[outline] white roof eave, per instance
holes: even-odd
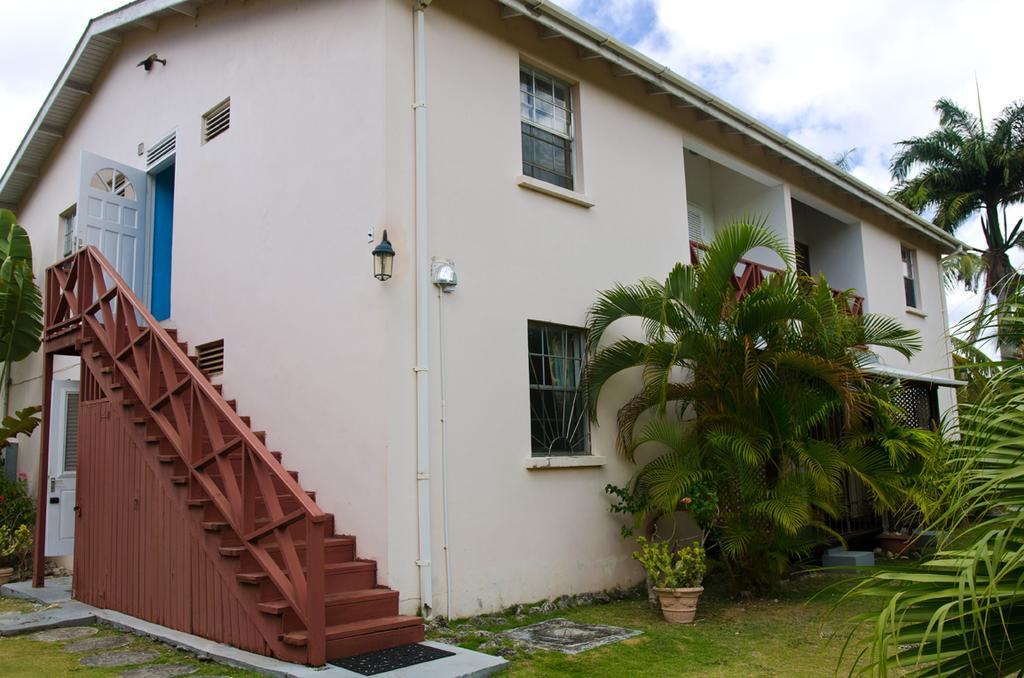
[[[958,379],[938,376],[930,374],[920,373],[914,372],[910,370],[880,363],[874,363],[862,367],[863,371],[874,374],[893,377],[900,380],[919,381],[934,384],[939,386],[958,387],[966,386],[968,382]]]
[[[193,14],[197,5],[204,4],[205,0],[137,0],[91,20],[64,66],[0,179],[0,207],[15,209],[29,189],[31,182],[21,188],[15,188],[13,196],[8,189],[16,174],[37,180],[43,168],[25,162],[25,156],[32,146],[44,139],[61,138],[66,132],[66,123],[54,125],[52,120],[54,103],[62,93],[70,91],[83,95],[83,99],[91,95],[96,78],[72,79],[72,75],[84,54],[100,45],[106,45],[105,51],[112,53],[121,41],[123,31],[144,26],[155,31],[156,23],[155,16],[167,10],[182,14]]]

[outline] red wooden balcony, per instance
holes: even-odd
[[[783,269],[778,268],[745,259],[741,259],[736,271],[733,276],[732,283],[736,291],[736,298],[740,299],[754,289],[765,279],[775,273],[783,272]],[[863,314],[864,297],[852,294],[847,311],[852,314],[859,316]],[[701,251],[706,250],[706,245],[690,240],[690,246],[691,262],[698,262]],[[837,298],[844,294],[842,290],[832,288],[833,298]]]

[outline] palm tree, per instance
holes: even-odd
[[[950,442],[956,463],[939,501],[946,509],[935,522],[936,533],[948,535],[935,554],[916,568],[879,572],[864,581],[848,595],[884,599],[882,612],[860,617],[873,632],[859,660],[861,673],[931,676],[940,675],[1012,676],[1024,671],[1024,542],[1024,360],[1009,361],[983,384],[976,401],[961,406],[959,442]],[[1005,330],[1015,341],[1024,336],[1024,312],[1020,303],[1010,303],[1002,312]]]
[[[589,410],[595,422],[600,394],[610,379],[624,371],[640,369],[643,387],[618,412],[618,446],[629,461],[642,462],[628,490],[642,499],[641,522],[674,511],[686,497],[714,496],[718,505],[709,542],[738,587],[767,586],[784,572],[792,556],[804,555],[829,532],[822,517],[838,515],[845,474],[861,478],[881,509],[900,503],[930,441],[928,432],[909,430],[901,425],[902,413],[891,404],[891,387],[868,377],[859,367],[871,356],[867,346],[887,346],[909,357],[921,345],[917,335],[886,316],[849,314],[850,293],[833,294],[824,278],[813,280],[788,269],[771,276],[739,300],[733,282],[734,272],[748,251],[763,246],[791,263],[793,255],[764,224],[736,223],[722,229],[698,264],[676,264],[664,283],[648,280],[602,292],[590,311],[588,326],[592,357],[586,375]],[[640,320],[645,340],[622,338],[602,346],[611,325],[627,318]]]
[[[17,434],[29,435],[38,424],[40,408],[35,405],[18,411],[12,416],[8,416],[8,393],[11,370],[14,363],[24,359],[39,349],[41,341],[43,312],[41,295],[33,274],[31,244],[26,230],[16,223],[15,215],[10,210],[0,209],[0,364],[0,390],[2,394],[2,419],[0,423],[0,447]]]
[[[1017,102],[1004,109],[987,131],[981,116],[975,116],[948,99],[940,99],[935,105],[940,124],[939,128],[923,137],[913,137],[900,142],[891,164],[891,175],[896,183],[891,193],[894,198],[916,212],[934,210],[933,223],[953,235],[973,214],[980,212],[986,248],[979,251],[980,259],[968,253],[949,262],[954,274],[971,289],[982,292],[982,310],[993,295],[1002,302],[1021,282],[1021,278],[1012,265],[1008,255],[1009,250],[1024,243],[1021,220],[1011,227],[1006,218],[1006,206],[1024,201],[1024,102]],[[977,336],[976,327],[968,340],[973,343]]]

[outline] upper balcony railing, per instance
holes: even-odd
[[[732,278],[732,283],[736,291],[737,300],[749,293],[768,277],[784,270],[745,259],[741,259]],[[863,315],[864,297],[856,295],[851,295],[847,311],[853,315]],[[698,262],[701,251],[706,249],[705,245],[695,241],[690,241],[691,261]],[[830,288],[834,298],[840,298],[844,291],[834,288]]]

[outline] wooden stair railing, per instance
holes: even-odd
[[[241,554],[257,569],[257,576],[279,593],[279,606],[290,608],[302,630],[280,636],[287,644],[298,632],[310,665],[323,665],[327,657],[328,631],[325,618],[326,580],[325,544],[329,537],[334,543],[332,515],[323,512],[191,360],[167,330],[163,329],[107,260],[91,245],[47,269],[45,339],[49,345],[72,339],[80,349],[83,336],[97,342],[112,360],[118,381],[164,437],[160,453],[185,469],[185,483],[200,490],[190,500],[211,506],[238,538],[234,558]]]
[[[736,291],[736,299],[739,300],[756,288],[764,280],[772,274],[782,272],[782,269],[741,258],[738,265],[739,270],[733,274],[732,284]],[[856,295],[850,295],[846,311],[852,315],[857,316],[863,315],[864,297]],[[707,249],[706,245],[696,241],[690,240],[690,247],[691,262],[698,262],[702,252]],[[840,298],[844,292],[835,288],[830,288],[833,298]]]

